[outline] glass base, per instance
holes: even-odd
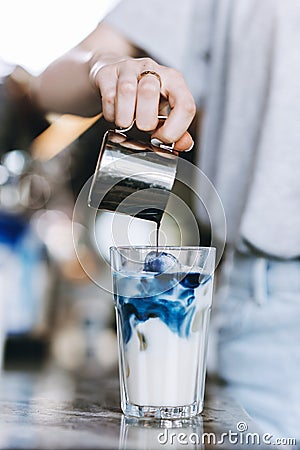
[[[127,403],[122,404],[122,410],[125,416],[140,418],[165,419],[177,419],[188,418],[193,417],[201,413],[203,409],[203,402],[195,402],[189,405],[170,407],[172,406],[143,406]]]

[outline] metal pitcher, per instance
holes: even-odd
[[[160,223],[161,219],[166,207],[168,199],[174,183],[178,160],[178,155],[174,148],[174,144],[162,144],[158,146],[151,144],[150,134],[139,130],[133,124],[126,129],[120,129],[108,130],[104,136],[95,172],[93,177],[88,200],[89,206],[101,210],[109,210]],[[166,116],[158,116],[159,120],[165,120]]]

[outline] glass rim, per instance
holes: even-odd
[[[144,259],[147,253],[154,252],[158,255],[163,252],[164,252],[176,255],[181,268],[184,263],[184,272],[179,267],[173,267],[173,272],[169,270],[165,269],[161,271],[157,271],[154,276],[169,273],[177,274],[182,272],[183,276],[191,272],[196,268],[201,273],[207,272],[207,274],[212,275],[215,271],[215,263],[216,249],[215,247],[193,246],[159,246],[157,247],[149,245],[139,245],[135,246],[111,246],[110,251],[111,267],[113,274],[117,273],[123,275],[127,272],[123,265],[119,266],[121,259],[125,259],[127,262],[135,264],[138,268],[145,263]],[[140,269],[135,272],[132,268],[132,273],[138,274],[137,277],[140,278]],[[193,261],[181,261],[180,258],[186,259],[186,257],[191,258]],[[154,274],[154,272],[150,271],[148,272]],[[179,279],[176,280],[179,284]]]
[[[198,250],[196,251],[203,250],[216,251],[216,247],[204,246],[169,246],[171,245],[165,246],[161,245],[157,246],[149,245],[135,245],[131,246],[111,246],[110,249],[111,251],[122,250],[150,250],[148,249],[154,250],[158,249],[159,250]]]

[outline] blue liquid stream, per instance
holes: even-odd
[[[158,318],[169,327],[171,331],[177,334],[181,337],[189,337],[192,320],[196,308],[195,301],[195,291],[199,286],[207,283],[212,277],[194,272],[186,274],[181,273],[171,274],[145,274],[137,278],[137,276],[114,274],[115,303],[120,315],[123,339],[126,345],[132,336],[132,327],[136,327],[139,323],[144,322],[151,318]],[[130,295],[130,291],[134,291],[134,295]]]

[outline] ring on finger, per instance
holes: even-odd
[[[162,83],[160,75],[155,71],[151,70],[144,70],[139,74],[137,78],[138,82],[144,77],[147,76],[153,76],[158,80],[160,84],[160,88],[162,87]]]

